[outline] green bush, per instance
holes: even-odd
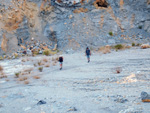
[[[16,78],[19,78],[20,72],[16,72],[18,73],[15,73]]]
[[[43,71],[43,67],[39,67],[38,69],[41,73]]]
[[[16,52],[14,55],[16,60],[17,57],[18,59],[18,54]]]
[[[137,45],[136,43],[136,46],[140,46],[142,45],[138,43]]]
[[[113,33],[111,32],[108,33],[110,34],[108,35],[113,36]]]
[[[142,29],[142,26],[137,27],[140,29]]]
[[[0,60],[3,60],[3,58],[4,57],[0,56]]]
[[[123,49],[123,45],[122,44],[118,44],[113,47],[117,50],[122,49]]]
[[[51,54],[51,50],[49,49],[45,49],[43,52],[43,54],[47,56]]]
[[[135,46],[135,43],[132,43],[132,46]]]

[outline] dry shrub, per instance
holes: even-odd
[[[104,54],[110,53],[111,51],[111,47],[108,45],[105,46],[98,49],[100,50],[97,51],[100,51]]]
[[[43,52],[44,55],[48,56],[53,52],[49,49],[45,49]]]
[[[43,67],[39,67],[38,69],[41,73],[43,71]]]
[[[59,60],[55,60],[54,63],[57,63],[58,61]]]
[[[59,59],[59,57],[56,57],[57,62]]]
[[[29,68],[27,69],[26,69],[22,72],[29,73],[30,75],[31,71],[33,71],[33,68]]]
[[[38,76],[33,76],[34,79],[40,79],[40,77]]]
[[[55,59],[56,58],[52,57],[52,61],[55,61]]]
[[[28,79],[28,77],[22,77],[17,80],[21,81],[24,81]]]
[[[11,81],[9,79],[5,79],[5,81]]]
[[[146,44],[142,44],[141,46],[141,50],[142,49],[150,48],[150,45]]]
[[[31,59],[28,58],[25,60],[29,61]]]
[[[42,62],[40,61],[38,61],[38,65],[41,66],[42,64]]]
[[[43,60],[44,62],[48,62],[48,59],[44,58]]]
[[[19,78],[20,73],[18,71],[16,74],[15,72],[15,77],[18,78]]]
[[[45,67],[50,67],[50,64],[46,64]]]
[[[4,71],[3,70],[3,68],[0,64],[0,72]]]
[[[125,46],[126,49],[130,49],[131,47],[132,46],[127,46],[129,45]]]
[[[5,78],[7,78],[7,75],[4,74],[0,76],[0,79]]]
[[[24,59],[20,60],[23,62],[26,62],[26,60]]]
[[[41,65],[45,65],[45,62],[42,62]]]
[[[56,66],[56,63],[54,61],[53,66]]]
[[[115,71],[117,74],[121,73],[122,69],[121,67],[117,67],[116,66]]]
[[[29,84],[29,81],[25,80],[27,81],[24,81],[24,84]]]
[[[80,9],[76,9],[72,12],[77,13],[79,13],[84,12],[84,13],[88,12],[88,9],[86,8],[78,8]]]

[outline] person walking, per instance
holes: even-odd
[[[63,56],[61,54],[59,57],[60,69],[61,70],[62,70],[63,60]]]
[[[90,62],[90,58],[91,52],[89,48],[87,46],[85,53],[87,57],[88,63]]]

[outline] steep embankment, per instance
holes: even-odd
[[[60,0],[55,1],[51,0],[43,0],[45,1],[40,0],[36,1],[37,0],[20,0],[18,1],[12,0],[12,2],[8,1],[1,1],[1,13],[0,17],[1,33],[1,47],[3,51],[8,52],[18,49],[18,44],[26,46],[25,42],[29,41],[33,37],[38,40],[42,40],[45,42],[52,42],[53,47],[56,43],[60,49],[71,49],[76,50],[83,47],[88,46],[95,48],[109,44],[110,45],[121,43],[146,43],[150,41],[150,0],[132,0],[128,1],[120,0],[81,0],[83,1],[76,0],[72,2],[64,0],[60,1]]]

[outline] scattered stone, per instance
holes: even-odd
[[[46,102],[42,100],[41,100],[36,104],[39,105],[46,104]]]
[[[74,106],[73,108],[71,108],[67,111],[77,111],[77,110]]]
[[[124,103],[128,101],[128,100],[123,98],[123,96],[119,95],[117,95],[117,97],[114,101],[118,102],[119,103]]]
[[[141,92],[141,96],[142,102],[150,102],[150,94],[149,94],[146,92]]]
[[[127,99],[122,98],[118,98],[113,101],[115,101],[119,103],[124,103],[128,101]]]

